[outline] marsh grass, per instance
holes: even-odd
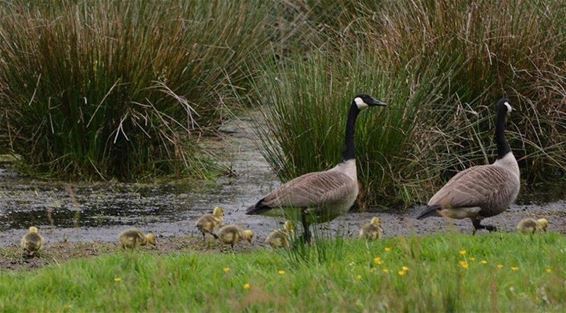
[[[547,182],[564,183],[566,168],[566,119],[564,114],[566,78],[566,42],[564,8],[560,1],[530,2],[516,0],[500,3],[485,1],[385,1],[375,5],[360,1],[343,11],[330,27],[319,27],[324,44],[307,57],[293,58],[268,70],[257,85],[259,103],[263,103],[267,123],[259,129],[266,157],[283,181],[307,172],[329,169],[340,160],[346,112],[353,96],[360,92],[369,93],[390,103],[387,108],[371,110],[360,115],[356,138],[359,178],[363,188],[358,203],[360,207],[398,207],[426,201],[447,179],[466,167],[493,162],[495,149],[493,138],[495,102],[502,96],[508,96],[514,108],[509,120],[507,136],[520,165],[525,185]],[[312,7],[321,1],[303,1]],[[327,25],[324,21],[312,20]]]
[[[71,178],[128,179],[183,172],[202,177],[206,175],[208,165],[198,146],[199,134],[207,127],[217,125],[225,116],[228,108],[237,106],[231,95],[245,84],[254,67],[253,60],[267,51],[273,35],[271,31],[271,15],[276,13],[277,4],[260,1],[227,2],[221,1],[144,1],[65,1],[43,2],[14,1],[1,3],[0,37],[4,43],[0,48],[0,104],[2,111],[0,122],[2,146],[23,157],[30,172]]]
[[[0,279],[0,309],[5,312],[86,311],[213,311],[217,312],[270,311],[300,312],[313,311],[358,312],[509,312],[563,312],[565,308],[564,288],[566,255],[560,247],[566,244],[563,235],[552,233],[534,237],[503,233],[475,236],[448,233],[425,237],[402,237],[366,243],[358,240],[345,240],[343,244],[343,256],[322,262],[304,263],[288,263],[284,254],[266,250],[240,254],[222,254],[198,253],[158,255],[145,252],[119,253],[88,259],[76,260],[30,272],[2,272]]]

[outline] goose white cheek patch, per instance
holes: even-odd
[[[508,102],[504,102],[504,104],[507,108],[508,112],[511,112],[512,111],[512,107],[511,106]]]
[[[354,100],[358,109],[362,110],[363,109],[367,108],[368,106],[360,97],[356,97]]]

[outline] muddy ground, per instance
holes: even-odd
[[[159,235],[159,244],[156,253],[165,253],[173,251],[209,250],[220,251],[221,247],[214,243],[203,243],[194,226],[195,220],[201,215],[211,211],[214,206],[225,207],[225,222],[239,224],[253,229],[258,237],[252,246],[243,245],[236,250],[243,251],[264,246],[263,240],[271,230],[280,226],[282,221],[264,217],[244,215],[245,208],[253,204],[263,195],[280,184],[257,148],[257,140],[253,133],[250,118],[240,118],[227,123],[222,127],[219,138],[209,139],[206,144],[213,149],[226,167],[230,169],[230,175],[221,176],[217,183],[194,184],[174,183],[149,185],[112,183],[84,184],[46,183],[19,176],[9,169],[0,169],[0,269],[21,269],[41,267],[47,264],[63,262],[71,258],[97,255],[116,250],[115,241],[121,231],[131,226],[135,226],[147,232],[151,231]],[[402,214],[382,213],[350,213],[320,227],[345,236],[355,236],[361,224],[377,214],[382,220],[385,236],[424,234],[452,230],[471,233],[472,227],[469,221],[447,221],[440,218],[434,218],[418,221],[413,218],[422,208],[416,207]],[[551,222],[550,231],[566,233],[566,201],[542,204],[522,204],[514,205],[501,215],[485,220],[485,224],[496,224],[500,231],[513,231],[519,219],[530,216],[545,217]],[[23,259],[17,247],[20,238],[30,225],[37,225],[47,240],[46,247],[40,258]]]

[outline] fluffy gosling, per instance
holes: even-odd
[[[29,257],[31,256],[35,256],[38,251],[42,248],[44,242],[44,238],[39,234],[37,227],[31,226],[26,234],[21,238],[20,245],[24,251],[25,255]]]
[[[214,229],[222,225],[224,217],[224,209],[219,207],[215,207],[212,214],[206,214],[199,218],[195,224],[197,228],[203,235],[203,240],[205,240],[206,233],[211,234],[214,238],[218,239],[218,236],[214,233]]]
[[[131,228],[124,231],[119,235],[119,241],[122,249],[134,249],[139,246],[143,246],[148,245],[156,246],[156,237],[153,233],[149,233],[145,235],[142,232],[135,228]]]
[[[226,225],[222,227],[218,232],[218,238],[222,243],[226,244],[230,244],[233,250],[235,244],[236,244],[242,240],[246,240],[251,244],[254,234],[252,230],[248,229],[243,230],[240,226],[234,225]]]
[[[518,231],[525,234],[533,234],[538,231],[547,232],[548,222],[549,221],[544,218],[543,218],[536,220],[533,218],[524,218],[518,223],[517,228]]]
[[[377,217],[373,217],[369,223],[362,226],[359,232],[359,238],[361,239],[372,240],[376,240],[381,238],[383,234],[383,230],[381,226],[381,222],[379,218]]]
[[[542,230],[540,231],[546,232],[549,224],[548,220],[544,218],[540,218],[542,219],[537,219],[537,230]]]
[[[284,224],[282,229],[278,229],[271,232],[267,237],[265,242],[269,244],[273,249],[280,248],[290,248],[290,240],[294,233],[295,228],[294,224],[287,220]]]

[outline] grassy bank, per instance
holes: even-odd
[[[566,254],[559,247],[566,245],[563,235],[551,234],[531,237],[514,234],[492,234],[474,237],[458,234],[447,234],[428,237],[395,238],[368,244],[361,241],[347,241],[335,246],[337,257],[315,262],[297,262],[285,252],[275,252],[264,250],[242,254],[219,254],[195,253],[158,256],[143,252],[130,254],[119,253],[52,266],[33,272],[3,272],[0,278],[0,309],[4,312],[101,311],[133,312],[144,311],[229,311],[236,312],[245,310],[298,312],[315,311],[354,312],[454,312],[473,311],[488,312],[563,312],[566,306],[564,291]]]

